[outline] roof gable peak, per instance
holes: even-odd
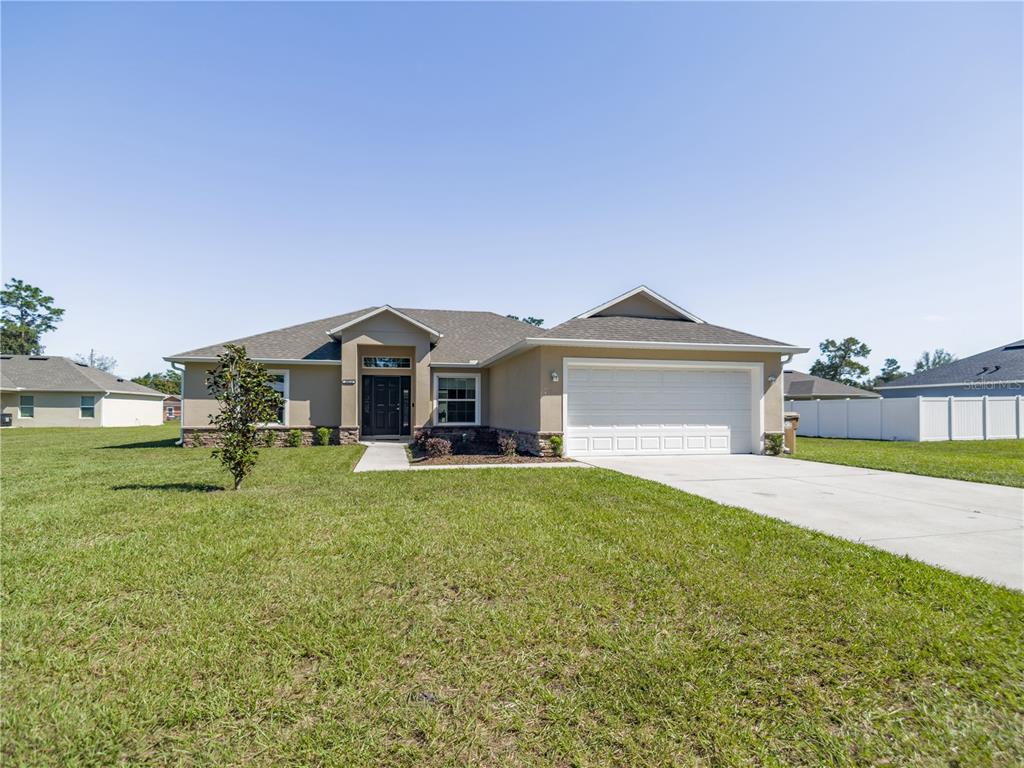
[[[675,319],[698,323],[705,323],[700,318],[644,285],[639,286],[595,307],[575,317],[574,319],[584,319],[599,316],[653,317],[660,319]],[[652,310],[645,310],[644,305],[650,306]],[[620,310],[616,311],[617,306]]]
[[[443,337],[442,333],[424,324],[405,313],[389,305],[385,305],[372,309],[342,324],[327,331],[327,335],[333,337],[345,329],[351,327],[380,314],[386,312],[390,313],[394,315],[429,334],[432,340],[436,341]]]

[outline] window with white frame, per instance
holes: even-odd
[[[95,418],[95,396],[80,396],[80,418]]]
[[[464,425],[479,425],[480,379],[479,374],[464,374],[456,376],[435,375],[435,388],[437,400],[437,424]]]
[[[278,411],[276,420],[270,423],[279,424],[283,426],[287,425],[287,410],[289,393],[288,380],[288,371],[268,371],[271,388],[278,392],[282,395],[283,402]]]
[[[363,368],[394,369],[407,369],[411,368],[411,359],[407,357],[375,356],[363,356]]]
[[[166,418],[168,419],[172,419],[174,415],[174,410],[173,406],[167,406],[166,411]]]
[[[19,401],[19,418],[34,418],[34,395],[21,395]]]

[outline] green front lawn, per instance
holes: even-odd
[[[1024,487],[1024,440],[953,441],[931,442],[897,442],[804,437],[797,436],[797,452],[792,458],[884,470],[1019,487]]]
[[[208,490],[229,483],[205,450],[172,448],[172,428],[9,431],[2,434],[3,561],[2,750],[4,765],[400,765],[985,765],[1019,765],[1024,758],[1024,595],[608,471],[511,469],[351,474],[360,447],[265,450],[254,477],[238,492]]]

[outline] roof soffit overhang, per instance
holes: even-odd
[[[548,346],[590,348],[693,351],[722,352],[743,352],[791,355],[807,352],[809,348],[776,344],[732,344],[685,342],[629,341],[540,337],[531,337],[518,342],[471,367],[487,367],[505,358],[535,347]]]

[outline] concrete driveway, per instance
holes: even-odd
[[[1024,490],[1014,488],[781,458],[749,455],[719,456],[625,457],[590,459],[586,463],[651,480],[725,504],[747,508],[755,512],[904,555],[954,571],[1024,590]]]

